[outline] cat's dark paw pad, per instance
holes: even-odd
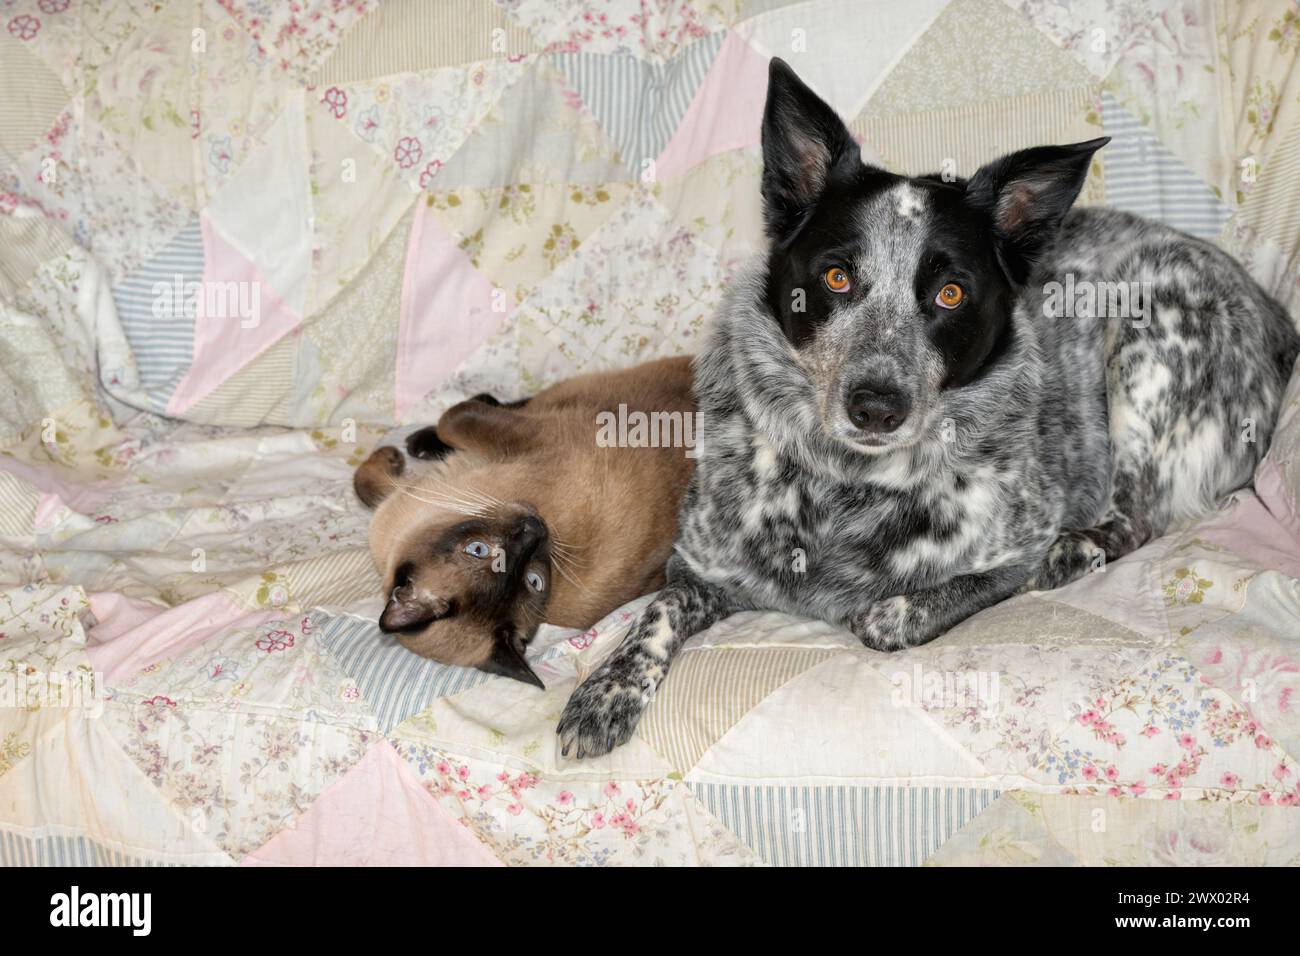
[[[453,449],[439,438],[436,428],[431,426],[419,430],[413,433],[407,438],[406,445],[407,452],[411,457],[424,460],[438,460],[450,453]]]
[[[653,692],[653,684],[649,679],[618,673],[608,662],[580,684],[569,699],[557,728],[562,754],[580,759],[605,755],[630,739]]]

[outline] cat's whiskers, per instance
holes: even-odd
[[[483,490],[453,484],[435,475],[426,475],[423,481],[436,483],[448,490],[439,496],[446,500],[454,500],[467,507],[477,504],[479,511],[470,513],[483,514],[490,510],[507,507],[507,503]],[[568,566],[569,570],[576,574],[579,567],[585,567],[587,563],[578,557],[578,547],[555,536],[552,528],[549,540],[552,553],[560,557]],[[455,495],[464,496],[464,498],[451,497]]]
[[[482,507],[476,503],[444,495],[421,493],[424,489],[413,490],[409,489],[402,489],[402,493],[408,497],[426,503],[440,505],[453,505],[460,509],[482,512]]]
[[[590,593],[586,587],[576,578],[576,572],[572,573],[566,569],[565,565],[556,559],[556,555],[552,555],[552,563],[558,573],[578,590],[586,594]]]
[[[477,503],[445,495],[440,495],[434,492],[430,495],[418,494],[417,491],[425,491],[429,490],[415,485],[407,485],[400,483],[395,483],[396,489],[405,496],[423,503],[470,516],[482,516],[485,512],[485,508]]]
[[[434,475],[426,476],[425,480],[435,482],[443,487],[452,496],[465,498],[475,502],[486,510],[500,504],[499,500],[480,491],[463,486],[453,485],[449,482]]]
[[[589,562],[579,559],[573,551],[563,546],[557,546],[555,541],[551,540],[551,554],[560,558],[572,566],[577,567],[586,567]]]

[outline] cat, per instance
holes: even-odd
[[[364,505],[374,509],[369,544],[388,599],[378,625],[414,653],[448,664],[468,666],[544,687],[525,659],[525,648],[542,622],[584,630],[621,605],[660,587],[677,532],[677,510],[693,469],[694,404],[690,359],[672,357],[617,371],[585,375],[559,383],[522,402],[503,404],[486,395],[459,403],[443,414],[435,427],[418,430],[407,441],[408,455],[433,461],[427,471],[412,475],[401,451],[389,445],[377,449],[354,473],[354,490]]]

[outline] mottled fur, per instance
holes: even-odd
[[[733,283],[695,368],[704,431],[696,473],[682,505],[680,536],[664,588],[621,646],[571,697],[558,729],[565,753],[599,755],[627,740],[682,642],[729,612],[771,608],[843,624],[875,650],[919,645],[1018,590],[1063,586],[1103,560],[1115,560],[1244,484],[1267,448],[1280,400],[1300,346],[1290,318],[1223,251],[1167,227],[1109,209],[1070,210],[1099,142],[1022,151],[989,164],[967,181],[900,177],[864,165],[837,117],[775,60],[764,127],[764,195],[771,248],[766,258]],[[1130,318],[1045,315],[1051,282],[1141,283],[1140,314]],[[969,295],[958,309],[937,308],[936,289],[957,278]],[[848,293],[816,285],[828,261],[853,277]],[[902,411],[901,424],[861,410],[879,399]]]

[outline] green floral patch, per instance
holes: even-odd
[[[20,742],[17,738],[17,732],[11,732],[4,739],[0,747],[0,776],[6,774],[21,759],[30,753],[30,746],[24,742]]]
[[[1212,581],[1199,577],[1193,569],[1184,567],[1176,569],[1171,579],[1162,585],[1165,607],[1171,607],[1175,605],[1198,604],[1203,603],[1206,591],[1214,586]]]

